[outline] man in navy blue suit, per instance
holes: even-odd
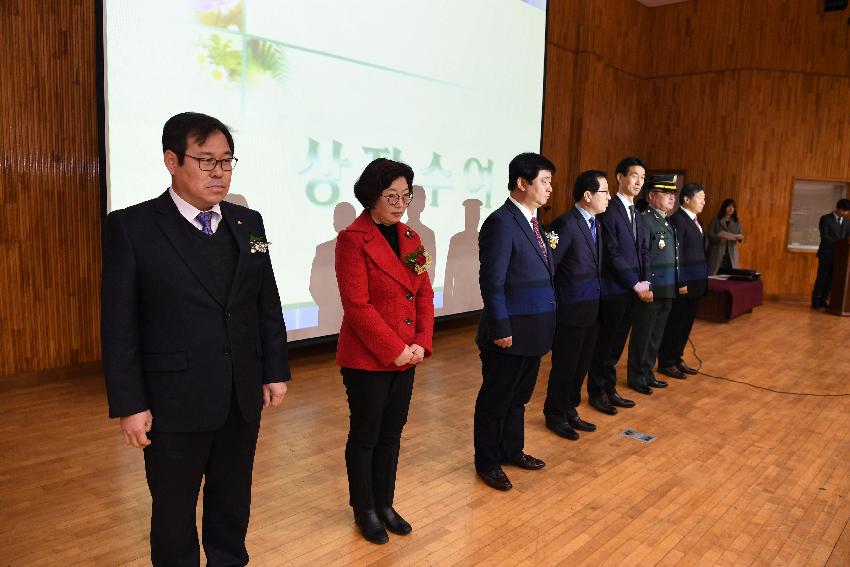
[[[556,317],[552,254],[555,242],[554,235],[542,232],[536,215],[537,209],[547,202],[552,190],[551,181],[556,169],[546,157],[534,153],[522,153],[509,163],[509,198],[484,221],[479,234],[480,282],[483,308],[476,338],[482,364],[483,382],[476,401],[474,420],[475,467],[478,474],[489,487],[505,491],[513,487],[500,465],[509,464],[528,470],[538,470],[545,466],[544,462],[524,453],[524,410],[533,392],[542,355],[552,348]]]
[[[635,198],[640,192],[646,177],[646,165],[637,157],[625,157],[616,168],[618,191],[607,211],[599,217],[603,232],[602,295],[600,306],[600,329],[588,377],[589,404],[600,412],[610,415],[616,415],[617,407],[624,408],[634,407],[635,403],[620,396],[616,389],[617,380],[615,367],[623,352],[631,326],[634,306],[639,301],[652,302],[652,296],[647,279],[648,250],[644,236],[644,227],[634,203]]]
[[[685,379],[687,374],[696,375],[697,371],[684,362],[683,356],[694,322],[700,299],[707,294],[708,267],[706,261],[704,232],[697,217],[703,210],[706,200],[705,193],[701,185],[695,183],[685,184],[679,196],[680,208],[668,218],[675,230],[679,256],[679,272],[680,284],[687,289],[686,294],[675,297],[669,314],[659,350],[658,367],[659,373],[678,379]]]
[[[599,303],[601,295],[602,232],[596,218],[607,209],[610,198],[607,180],[603,171],[583,171],[577,178],[573,186],[574,207],[554,221],[550,228],[558,237],[554,252],[556,268],[555,285],[558,303],[556,333],[544,410],[547,427],[558,435],[571,440],[577,440],[579,436],[576,430],[594,431],[597,426],[581,419],[576,410],[581,400],[581,388],[589,367],[598,332]]]

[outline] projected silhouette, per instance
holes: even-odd
[[[228,193],[224,200],[228,202],[249,208],[247,200],[245,196],[241,194],[233,193]]]
[[[480,222],[482,202],[477,199],[468,199],[463,202],[465,210],[465,229],[461,232],[454,234],[450,240],[446,264],[445,276],[443,292],[443,308],[445,313],[459,313],[481,309],[482,303],[478,281],[478,227]]]
[[[421,222],[421,215],[425,208],[426,202],[426,197],[424,187],[417,185],[412,186],[413,199],[408,208],[407,213],[408,219],[406,224],[419,234],[422,244],[431,255],[433,259],[433,263],[428,272],[431,283],[433,286],[434,277],[437,267],[438,257],[436,249],[436,240],[434,231],[429,228]]]
[[[336,238],[317,245],[310,273],[309,291],[318,308],[318,328],[315,336],[338,333],[342,322],[342,309],[335,271],[335,258]],[[356,219],[356,211],[354,206],[347,202],[340,202],[334,208],[333,224],[334,230],[338,233],[344,229]]]

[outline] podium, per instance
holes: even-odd
[[[850,316],[850,239],[834,242],[834,259],[831,290],[827,311],[829,313],[844,316]]]

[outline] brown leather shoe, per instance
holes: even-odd
[[[698,371],[690,366],[683,362],[679,362],[676,367],[682,372],[686,374],[693,375],[697,375]]]
[[[527,454],[523,453],[518,459],[511,461],[507,461],[502,464],[504,464],[516,466],[522,469],[529,470],[537,470],[541,469],[545,466],[545,462]]]
[[[478,475],[484,482],[486,484],[492,488],[502,491],[509,491],[512,487],[511,482],[501,468],[495,470],[486,472],[478,471]]]

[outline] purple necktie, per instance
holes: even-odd
[[[202,226],[201,230],[205,235],[210,236],[213,234],[211,223],[213,212],[211,211],[203,211],[198,214],[195,218],[200,222]]]
[[[532,227],[538,243],[540,249],[544,258],[547,259],[547,253],[544,241],[540,232],[538,219],[536,217],[532,217],[531,220]]]

